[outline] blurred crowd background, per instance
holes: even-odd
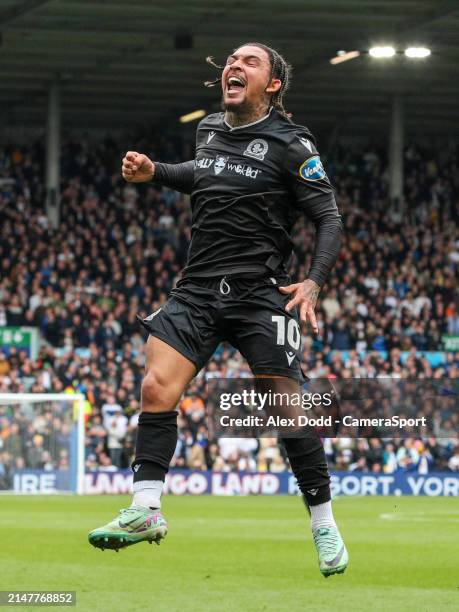
[[[0,326],[37,326],[43,342],[36,361],[16,349],[0,351],[0,392],[49,392],[82,391],[86,397],[86,469],[113,470],[130,465],[139,411],[139,391],[143,372],[145,337],[136,320],[136,314],[146,316],[164,304],[185,263],[190,233],[190,213],[188,197],[154,185],[125,184],[120,175],[120,163],[125,150],[136,149],[155,159],[173,163],[191,158],[189,147],[154,133],[141,138],[92,140],[89,136],[67,138],[63,144],[61,221],[57,230],[50,227],[44,212],[43,141],[0,149]],[[459,336],[457,277],[459,264],[459,179],[458,146],[452,144],[436,150],[413,142],[405,148],[405,202],[403,208],[389,205],[387,160],[384,150],[372,145],[337,146],[324,162],[335,189],[345,228],[344,242],[335,268],[317,306],[319,333],[315,338],[303,328],[303,359],[305,372],[312,377],[458,378],[459,353],[444,351],[443,335]],[[274,439],[210,440],[205,418],[205,378],[249,376],[250,370],[237,351],[222,344],[180,402],[180,434],[173,465],[197,469],[283,471],[289,468],[285,456]],[[404,440],[325,439],[325,447],[331,468],[391,473],[400,470],[459,470],[458,436],[409,438]],[[44,405],[32,412],[26,407],[13,417],[13,410],[0,406],[0,482],[11,469],[23,467],[64,469],[68,466],[71,413]],[[292,276],[300,281],[307,277],[314,237],[313,226],[304,218],[295,228],[296,251],[290,266]]]

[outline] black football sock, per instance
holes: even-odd
[[[296,438],[292,437],[286,437],[281,439],[286,451],[294,474],[297,480],[299,488],[304,497],[307,507],[322,504],[331,500],[330,485],[330,478],[324,450],[320,439],[314,430],[311,429],[305,432],[305,436]]]
[[[134,473],[134,483],[142,481],[164,481],[176,448],[178,435],[177,424],[177,412],[172,411],[158,413],[142,412],[139,416],[135,458],[132,464],[132,469]]]

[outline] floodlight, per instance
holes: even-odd
[[[412,58],[423,58],[427,57],[431,54],[431,50],[425,47],[409,47],[404,52],[407,57]]]
[[[396,52],[395,48],[391,46],[376,46],[378,47],[374,47],[370,48],[369,53],[372,57],[380,59],[381,58],[389,58],[394,56]]]

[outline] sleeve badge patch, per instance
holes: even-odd
[[[301,178],[307,181],[317,181],[323,179],[326,175],[326,174],[319,156],[315,155],[303,162],[299,170],[299,174]]]

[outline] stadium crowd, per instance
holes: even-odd
[[[120,158],[134,144],[108,138],[97,142],[86,136],[64,141],[61,164],[61,220],[56,230],[50,226],[44,211],[43,142],[0,148],[0,326],[37,326],[43,341],[37,360],[14,348],[0,352],[0,392],[48,392],[83,391],[86,397],[86,463],[88,470],[112,470],[130,465],[139,409],[139,392],[144,360],[144,336],[135,315],[146,316],[163,305],[185,262],[189,238],[189,198],[153,184],[133,186],[120,178]],[[459,353],[444,352],[443,335],[459,336],[457,277],[459,262],[459,234],[456,222],[459,199],[458,147],[444,147],[433,155],[430,148],[412,144],[405,149],[405,205],[389,204],[386,154],[374,146],[337,147],[325,162],[335,188],[345,225],[344,243],[336,266],[317,307],[319,334],[314,338],[303,329],[303,359],[305,371],[313,378],[458,378]],[[285,457],[274,439],[210,439],[205,418],[205,383],[206,378],[249,376],[248,367],[235,350],[223,344],[180,402],[180,433],[174,465],[217,470],[248,469],[282,471],[288,468]],[[330,465],[339,469],[379,471],[449,469],[459,471],[459,448],[454,437],[424,437],[395,440],[335,438],[324,441]],[[49,406],[13,419],[11,410],[0,406],[0,479],[12,465],[64,469],[68,464],[70,423]],[[298,280],[306,279],[314,236],[313,226],[304,218],[296,225],[291,273]],[[188,158],[186,145],[152,135],[134,146],[153,158],[173,162]]]

